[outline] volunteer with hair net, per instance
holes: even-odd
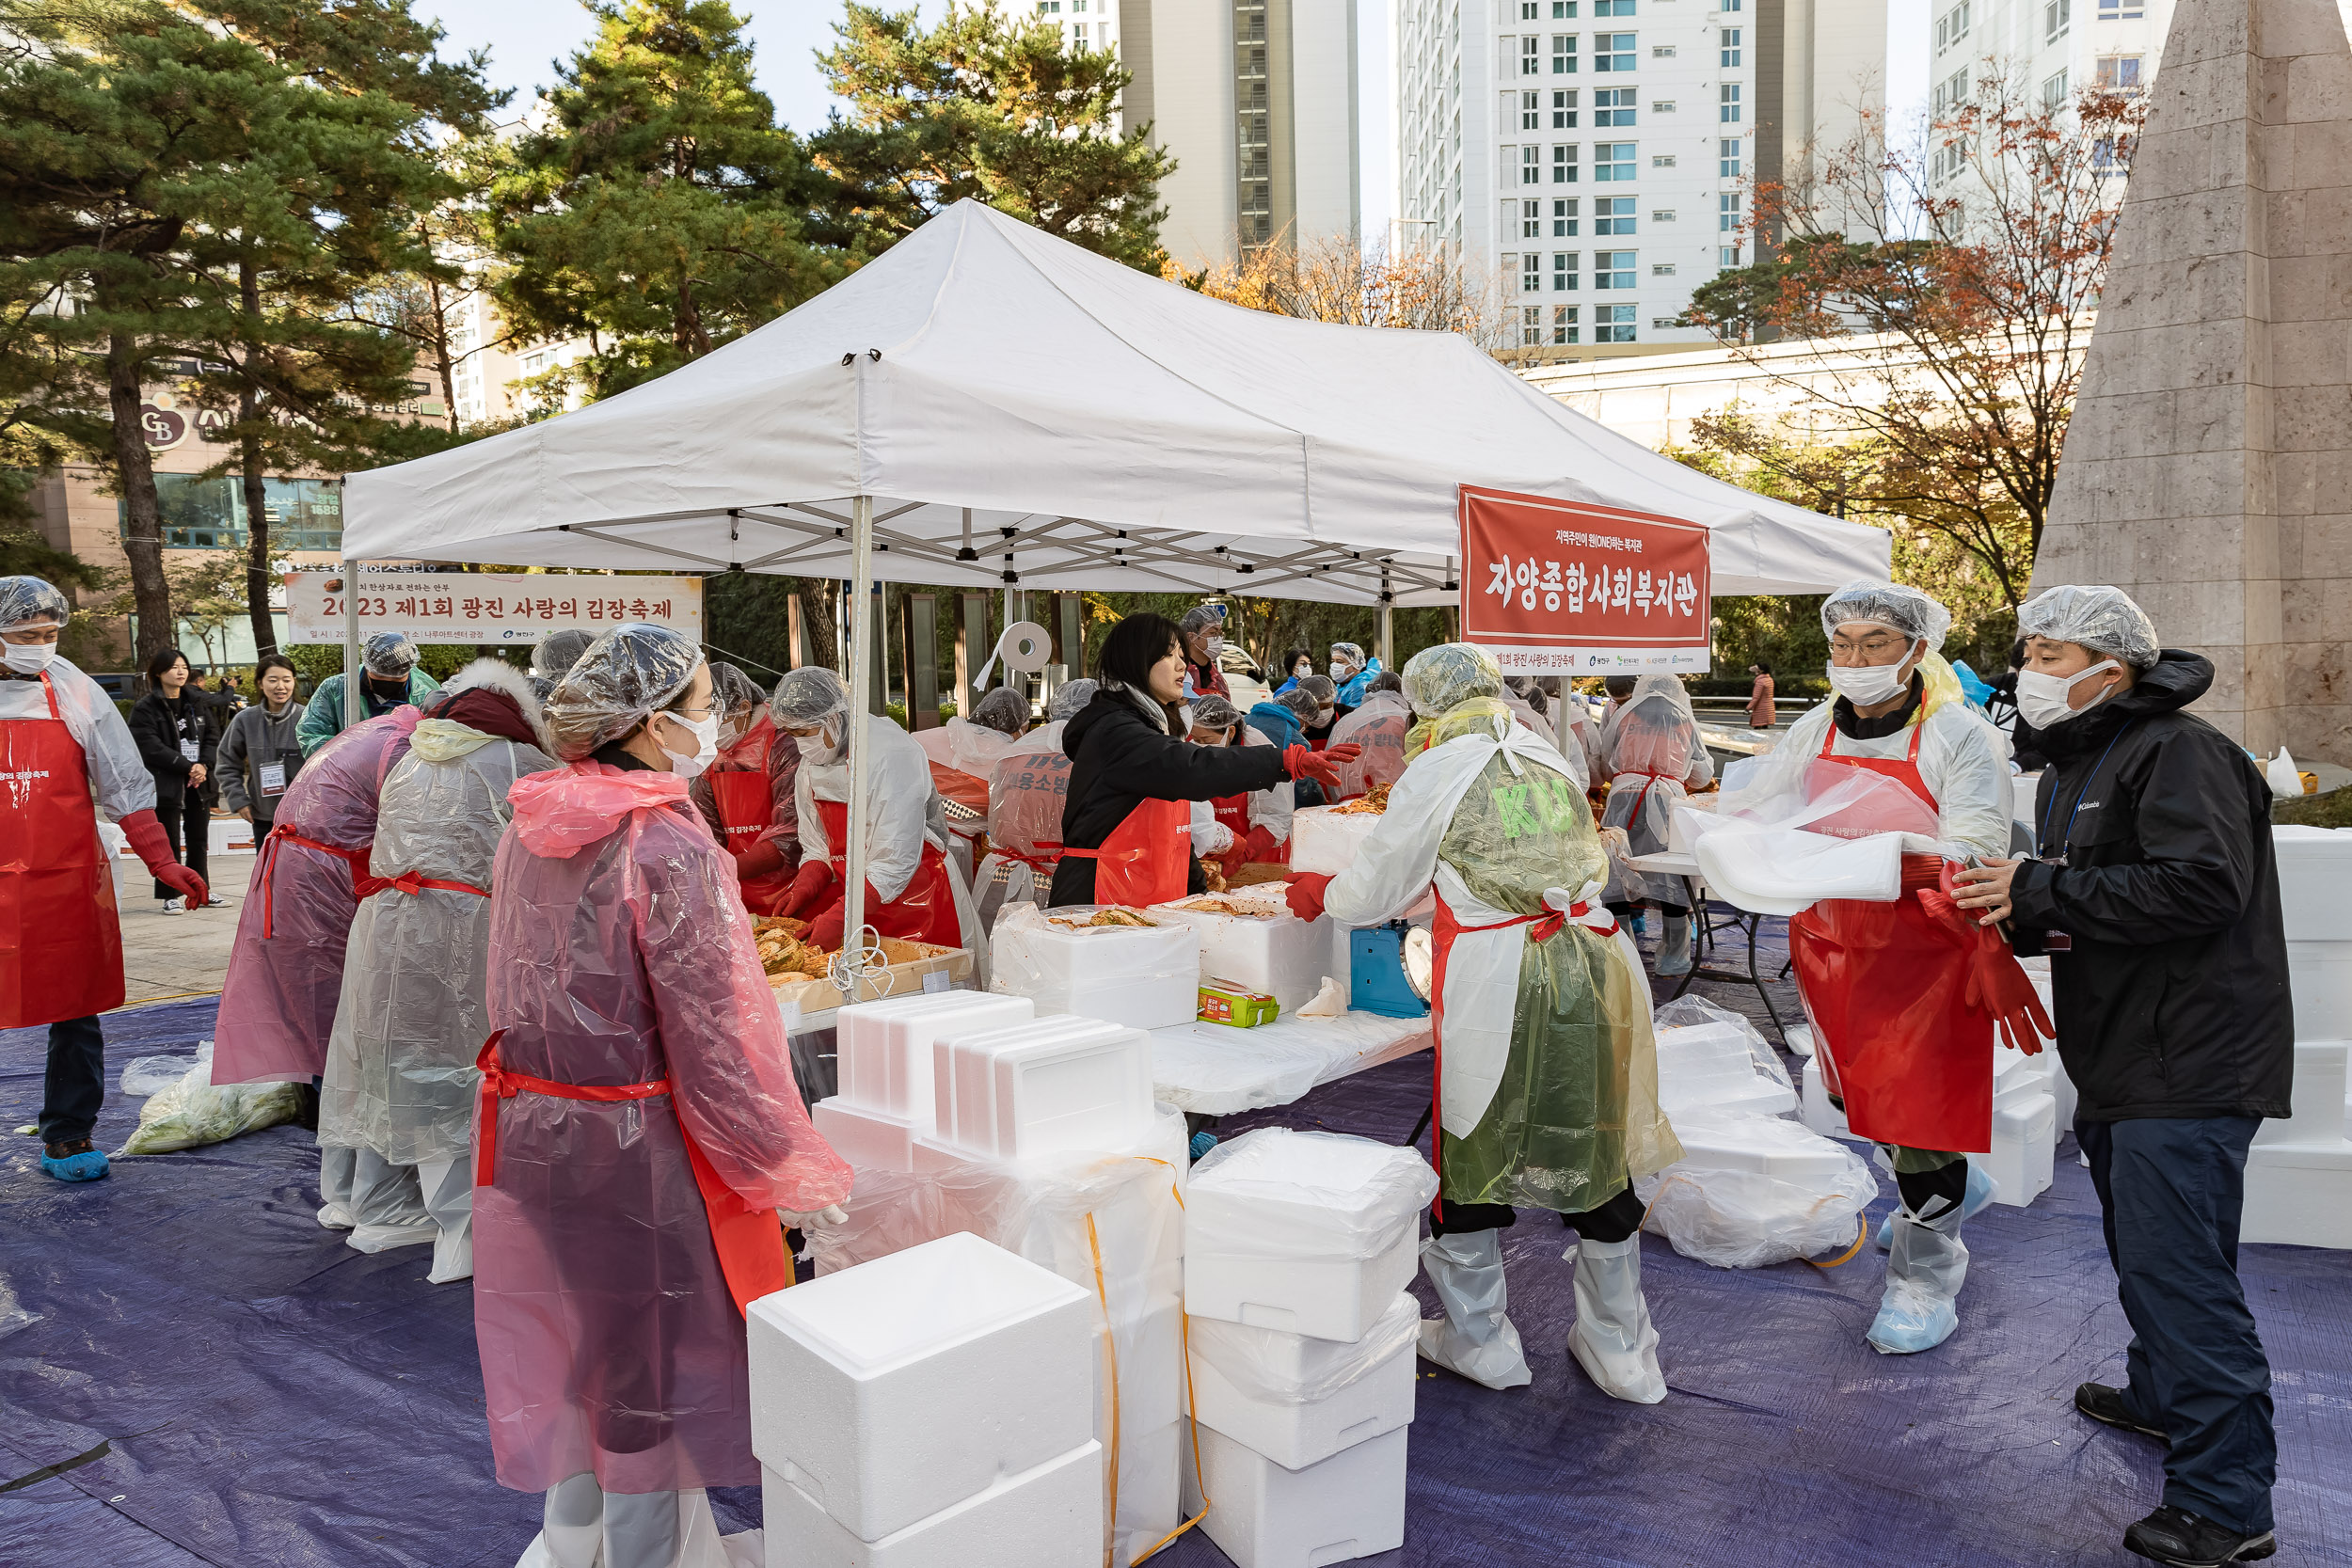
[[[1300,679],[1295,689],[1312,699],[1316,709],[1302,724],[1302,737],[1310,744],[1318,746],[1327,743],[1333,727],[1342,713],[1337,684],[1327,675],[1311,674]]]
[[[949,856],[945,816],[922,746],[887,718],[858,714],[866,804],[864,920],[877,934],[972,950],[977,962],[984,962],[983,938],[968,890]],[[807,941],[824,951],[838,951],[844,940],[850,774],[848,738],[852,717],[847,685],[830,670],[811,667],[790,671],[780,681],[770,709],[780,732],[791,737],[801,752],[795,798],[803,858],[783,912],[811,922]]]
[[[1611,781],[1602,826],[1624,831],[1627,849],[1613,857],[1609,905],[1621,922],[1630,922],[1635,901],[1648,901],[1661,911],[1661,934],[1656,959],[1657,974],[1669,976],[1688,974],[1692,966],[1692,934],[1686,885],[1680,878],[1640,872],[1625,863],[1629,857],[1662,853],[1667,847],[1673,810],[1686,798],[1686,790],[1701,788],[1713,779],[1713,767],[1682,681],[1670,673],[1653,673],[1637,677],[1611,676],[1604,683],[1614,701],[1601,732],[1601,749]]]
[[[2240,745],[2184,709],[2211,687],[2214,668],[2202,656],[2159,646],[2155,629],[2132,599],[2113,587],[2064,586],[2041,593],[2018,611],[2026,644],[2016,683],[2019,746],[2046,757],[2036,807],[2040,857],[1961,872],[1959,903],[1978,920],[2005,925],[2017,952],[2049,954],[2059,1052],[2079,1096],[2074,1131],[2090,1168],[2132,1338],[2123,1386],[2082,1384],[2074,1398],[2083,1415],[2167,1444],[2162,1505],[2125,1530],[2126,1548],[2163,1563],[2238,1562],[2271,1555],[2277,1450],[2268,1365],[2235,1262],[2249,1146],[2263,1119],[2289,1115],[2296,1036],[2267,784]]]
[[[530,662],[530,680],[534,695],[543,704],[551,693],[554,686],[593,641],[592,634],[580,629],[564,629],[548,634],[533,648]]]
[[[1280,750],[1310,745],[1307,729],[1324,711],[1316,695],[1306,683],[1324,678],[1311,675],[1280,694],[1255,705],[1246,714],[1249,730],[1265,737],[1267,743]],[[1318,806],[1326,803],[1325,785],[1319,776],[1308,775],[1293,779],[1293,809]]]
[[[1230,877],[1245,863],[1277,863],[1286,857],[1295,800],[1295,784],[1287,779],[1267,788],[1190,802],[1190,818],[1194,858],[1219,862],[1221,875]],[[1245,723],[1238,708],[1223,698],[1209,695],[1191,704],[1189,739],[1202,746],[1271,745],[1267,736]],[[1349,764],[1334,764],[1343,775]]]
[[[1221,666],[1221,656],[1224,650],[1224,606],[1203,603],[1191,609],[1177,625],[1184,650],[1184,696],[1185,700],[1210,694],[1230,698],[1232,694]]]
[[[1401,776],[1406,764],[1406,736],[1413,721],[1413,709],[1403,694],[1401,679],[1392,672],[1383,672],[1367,681],[1363,702],[1335,722],[1329,737],[1331,744],[1353,744],[1361,748],[1359,757],[1339,768],[1339,784],[1332,794],[1335,802],[1357,798]]]
[[[733,866],[688,800],[688,781],[715,755],[719,721],[699,646],[667,628],[628,623],[601,636],[556,686],[546,722],[563,767],[519,779],[491,879],[488,1012],[475,1132],[476,1328],[499,1483],[542,1496],[543,1529],[521,1560],[534,1568],[695,1568],[725,1562],[705,1489],[755,1483],[761,1472],[751,1448],[745,1303],[792,1282],[782,1229],[837,1216],[851,1172],[811,1129],[792,1072],[781,1017],[756,956]]]
[[[517,780],[557,766],[545,748],[540,708],[526,673],[497,658],[482,658],[453,678],[412,729],[389,746],[370,864],[373,891],[361,899],[353,924],[341,996],[324,1069],[318,1132],[321,1147],[354,1149],[350,1246],[367,1253],[428,1243],[434,1249],[427,1282],[445,1283],[471,1275],[471,1118],[478,1080],[473,1062],[485,1037],[490,866],[510,816],[507,795]]]
[[[1032,717],[1026,696],[1010,687],[996,687],[973,705],[969,718],[959,715],[941,725],[917,732],[914,737],[930,762],[986,781],[1000,760],[1018,744]]]
[[[405,636],[393,630],[371,633],[362,643],[362,691],[368,719],[381,717],[405,705],[413,705],[438,689],[438,683],[417,667],[420,652]],[[345,726],[344,676],[339,672],[321,682],[308,705],[296,733],[306,757]]]
[[[1962,1223],[1993,1197],[1992,1180],[1969,1164],[1965,1152],[1990,1149],[1994,1025],[2032,1052],[2045,1027],[2029,984],[2003,945],[1974,928],[1948,897],[1950,872],[1963,860],[2004,855],[2010,843],[2012,792],[2005,741],[1966,701],[1939,650],[1951,617],[1940,604],[1912,587],[1861,580],[1827,597],[1820,615],[1832,650],[1827,677],[1837,698],[1804,714],[1724,811],[1775,798],[1809,803],[1813,830],[1849,838],[1893,831],[1907,834],[1900,896],[1893,903],[1825,899],[1789,920],[1791,954],[1826,1085],[1857,1136],[1874,1140],[1895,1175],[1901,1202],[1890,1225],[1886,1286],[1867,1342],[1884,1354],[1913,1354],[1939,1345],[1957,1328],[1956,1300],[1968,1269]]]
[[[1331,646],[1328,677],[1334,684],[1337,705],[1347,709],[1361,705],[1370,677],[1379,670],[1376,660],[1368,661],[1360,646],[1350,641],[1336,641]]]
[[[37,577],[0,577],[0,777],[11,781],[0,806],[0,1029],[48,1025],[47,1063],[39,1125],[43,1173],[65,1181],[104,1178],[108,1162],[90,1138],[104,1094],[104,1041],[98,1015],[119,1006],[125,996],[120,933],[110,859],[97,830],[102,815],[119,826],[153,877],[201,909],[210,895],[202,879],[178,863],[154,810],[156,786],[119,710],[97,684],[56,652],[72,610],[61,591]]]
[[[777,813],[773,780],[778,736],[768,712],[768,692],[735,665],[722,661],[709,664],[713,681],[713,703],[720,719],[719,752],[707,769],[690,783],[690,796],[736,867],[744,906],[755,914],[775,914],[787,897],[798,864],[798,841],[783,846],[774,835]]]
[[[1421,1355],[1494,1389],[1533,1381],[1518,1334],[1509,1318],[1500,1236],[1521,1204],[1554,1211],[1578,1233],[1570,1352],[1603,1392],[1634,1402],[1658,1402],[1666,1392],[1641,1279],[1641,1206],[1631,1182],[1681,1158],[1681,1149],[1659,1107],[1649,988],[1636,951],[1599,900],[1608,867],[1584,797],[1557,751],[1514,721],[1493,656],[1470,644],[1446,643],[1413,656],[1403,685],[1426,735],[1354,863],[1337,878],[1295,874],[1287,886],[1292,912],[1356,927],[1397,918],[1434,890],[1436,896],[1437,1164],[1442,1185],[1422,1259],[1445,1311],[1421,1327]]]
[[[1038,904],[1058,861],[1061,817],[1073,761],[1061,749],[1061,736],[1069,720],[1092,701],[1098,683],[1089,677],[1063,682],[1047,701],[1047,721],[1030,733],[993,767],[989,778],[988,850],[974,875],[974,902],[980,929],[992,931],[998,913],[1007,904]]]

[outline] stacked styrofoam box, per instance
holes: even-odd
[[[2247,1159],[2241,1240],[2352,1249],[2352,1140],[2346,1139],[2346,1037],[2352,1034],[2352,832],[2283,825],[2273,829],[2296,1039],[2291,1117],[2263,1123]]]
[[[886,1568],[993,1563],[1095,1568],[1103,1550],[1103,1451],[1092,1435],[1089,1376],[1093,1310],[1087,1291],[973,1235],[952,1235],[754,1301],[747,1315],[754,1451],[763,1465],[768,1562]]]
[[[1344,812],[1338,807],[1313,807],[1295,812],[1293,816],[1289,865],[1295,872],[1336,876],[1350,867],[1381,821],[1381,813]]]
[[[1819,1054],[1804,1057],[1802,1071],[1802,1116],[1804,1125],[1820,1136],[1859,1140],[1851,1130],[1845,1111],[1832,1103]]]
[[[1081,906],[1046,911],[1023,904],[1002,913],[993,933],[991,990],[1033,998],[1038,1015],[1077,1014],[1145,1030],[1181,1025],[1197,1019],[1200,971],[1198,938],[1191,927],[1172,922],[1151,927],[1066,925],[1060,922],[1085,919],[1090,911]]]
[[[1330,974],[1330,923],[1326,917],[1304,922],[1289,912],[1279,887],[1262,886],[1215,896],[1264,913],[1233,915],[1186,908],[1192,898],[1153,907],[1153,916],[1187,925],[1199,935],[1200,974],[1273,995],[1286,1013],[1303,1005],[1318,992],[1323,976]]]
[[[2058,1100],[2048,1087],[2057,1057],[2049,1047],[2032,1057],[2003,1044],[1994,1049],[1994,1095],[1990,1152],[1969,1156],[1995,1182],[1994,1202],[2016,1207],[2026,1207],[2053,1181],[2055,1147],[2058,1134]]]
[[[968,1032],[941,1030],[931,1041],[932,1133],[917,1140],[917,1149],[933,1148],[954,1159],[1020,1161],[1074,1150],[1102,1150],[1126,1148],[1143,1135],[1153,1120],[1149,1044],[1141,1031],[1090,1017],[1061,1016]]]
[[[1194,1355],[1195,1431],[1200,1452],[1200,1489],[1216,1501],[1200,1528],[1241,1568],[1311,1568],[1402,1545],[1407,1424],[1411,1418],[1418,1308],[1402,1291],[1415,1271],[1419,1211],[1434,1193],[1435,1178],[1414,1150],[1343,1137],[1264,1128],[1221,1148],[1195,1176],[1187,1194],[1186,1308],[1205,1344]]]
[[[1034,1014],[1030,999],[948,990],[846,1006],[838,1013],[838,1094],[816,1104],[811,1119],[831,1147],[854,1167],[897,1171],[914,1170],[916,1140],[935,1133],[934,1043],[944,1032],[968,1033],[1005,1028],[1028,1022]]]
[[[1795,1091],[1758,1071],[1744,1029],[1732,1022],[1709,1022],[1660,1029],[1656,1032],[1660,1104],[1671,1119],[1677,1112],[1703,1107],[1772,1117],[1798,1108]]]
[[[1796,1122],[1778,1117],[1691,1114],[1674,1125],[1685,1156],[1680,1165],[1698,1171],[1743,1171],[1800,1183],[1836,1178],[1850,1169],[1850,1156],[1845,1150]]]

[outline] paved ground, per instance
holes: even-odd
[[[218,883],[217,895],[228,901],[224,907],[166,917],[152,894],[153,882],[136,860],[119,857],[116,863],[116,891],[122,932],[127,1005],[220,991],[246,886],[255,862],[252,853],[215,854],[208,868]]]

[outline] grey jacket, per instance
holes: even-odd
[[[261,765],[284,759],[288,769],[284,783],[291,784],[301,755],[297,728],[305,714],[304,705],[291,700],[279,716],[272,720],[262,703],[243,708],[230,721],[218,748],[218,773],[224,805],[232,812],[250,808],[256,823],[270,822],[278,795],[263,796],[260,777]]]

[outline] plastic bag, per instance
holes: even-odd
[[[211,1069],[209,1056],[188,1069],[177,1082],[154,1093],[141,1109],[139,1124],[116,1156],[159,1154],[223,1141],[248,1132],[296,1119],[301,1110],[296,1085],[289,1084],[244,1085],[216,1087],[208,1083]]]
[[[1220,1144],[1193,1167],[1186,1212],[1196,1243],[1225,1257],[1360,1260],[1377,1258],[1393,1248],[1439,1190],[1437,1174],[1416,1149],[1347,1135],[1268,1126]]]
[[[2300,775],[2293,757],[2286,748],[2282,747],[2264,767],[2265,779],[2273,795],[2279,798],[2299,798],[2303,792]]]
[[[128,1097],[148,1098],[181,1081],[193,1067],[210,1065],[214,1053],[214,1040],[201,1040],[194,1056],[171,1054],[135,1057],[123,1066],[119,1080],[120,1092]]]
[[[1309,1019],[1336,1019],[1349,1010],[1349,992],[1335,976],[1322,976],[1320,987],[1315,996],[1294,1011],[1294,1017]]]
[[[1193,1318],[1188,1328],[1191,1351],[1259,1401],[1295,1407],[1320,1403],[1347,1389],[1418,1338],[1420,1305],[1408,1294],[1401,1294],[1365,1338],[1356,1341],[1326,1340],[1229,1322]]]
[[[1662,1171],[1635,1180],[1634,1194],[1648,1207],[1644,1228],[1666,1237],[1678,1254],[1719,1268],[1755,1268],[1842,1250],[1858,1239],[1861,1214],[1878,1194],[1877,1179],[1851,1148],[1820,1137],[1796,1123],[1772,1117],[1740,1117],[1746,1131],[1792,1148],[1819,1146],[1824,1171],[1804,1175],[1776,1175],[1756,1170],[1708,1168],[1703,1150]],[[1677,1117],[1678,1130],[1692,1143],[1703,1137],[1710,1118],[1700,1113]]]
[[[1740,1031],[1746,1041],[1758,1072],[1782,1087],[1793,1089],[1795,1085],[1779,1056],[1748,1018],[1693,994],[1686,994],[1657,1008],[1652,1016],[1655,1029],[1661,1030],[1712,1023],[1729,1025]]]

